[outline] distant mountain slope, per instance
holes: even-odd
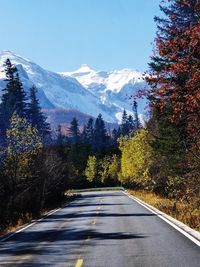
[[[70,76],[76,78],[82,85],[91,90],[104,92],[109,91],[117,93],[119,93],[125,84],[131,83],[133,86],[134,84],[143,82],[143,76],[140,72],[130,69],[115,70],[110,72],[102,71],[95,71],[85,64],[83,64],[79,69],[73,72],[67,72],[61,73],[66,76]]]
[[[89,91],[95,94],[99,98],[100,98],[102,103],[106,105],[112,104],[121,111],[120,112],[115,114],[115,116],[119,121],[121,118],[121,112],[125,108],[130,114],[132,111],[131,105],[133,100],[129,98],[136,93],[138,89],[143,89],[146,85],[143,74],[139,72],[132,69],[128,69],[116,70],[110,72],[102,71],[96,71],[92,69],[87,65],[83,64],[79,69],[73,72],[66,72],[60,73],[67,77],[71,77],[76,79]],[[139,105],[138,109],[140,114],[144,114],[144,108],[146,104],[146,100],[139,99]]]
[[[15,64],[20,73],[20,77],[26,91],[34,84],[38,89],[38,95],[42,108],[53,111],[47,112],[50,122],[59,123],[58,113],[62,117],[61,112],[56,112],[58,110],[75,110],[87,116],[97,117],[99,113],[101,113],[106,122],[115,123],[120,120],[122,112],[124,108],[131,114],[131,107],[129,97],[131,95],[140,87],[144,86],[144,82],[142,78],[142,74],[136,71],[130,69],[126,69],[110,72],[100,71],[102,72],[97,72],[84,65],[81,68],[74,72],[57,73],[46,70],[33,62],[9,51],[3,51],[0,55],[0,94],[5,85],[4,79],[5,77],[3,64],[8,57],[11,60],[12,64]],[[144,104],[142,101],[139,105],[139,112],[143,114]],[[54,112],[53,110],[55,110],[56,116],[51,116]],[[57,121],[52,121],[56,119]]]

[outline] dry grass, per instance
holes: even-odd
[[[24,215],[23,218],[19,218],[17,222],[15,224],[11,224],[6,227],[0,229],[0,236],[6,234],[13,232],[19,229],[24,226],[28,223],[29,223],[34,219],[32,215],[28,213]],[[42,213],[41,216],[43,215]]]
[[[0,238],[1,236],[6,234],[11,233],[23,227],[27,224],[31,223],[31,221],[36,220],[48,214],[52,209],[57,208],[61,206],[61,204],[59,204],[52,207],[43,209],[38,216],[33,217],[33,215],[29,213],[24,214],[23,217],[19,218],[17,222],[14,224],[8,225],[7,227],[1,228],[1,225],[0,228]],[[66,198],[64,202],[62,203],[64,204],[68,203],[74,200],[80,196],[79,194],[66,194]]]
[[[200,231],[200,214],[199,199],[194,199],[192,203],[190,204],[181,202],[177,202],[176,206],[176,210],[174,211],[173,207],[174,205],[174,201],[170,199],[157,195],[153,193],[144,191],[140,191],[128,190],[129,193],[138,198],[149,204],[162,211],[171,216],[184,223],[190,227],[198,231]]]

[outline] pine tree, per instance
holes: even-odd
[[[19,115],[22,118],[26,118],[27,111],[26,96],[26,95],[24,91],[23,86],[21,82],[19,77],[19,73],[17,71],[15,79],[15,94],[16,98],[15,107],[15,113]]]
[[[69,134],[70,138],[72,144],[77,144],[79,142],[80,138],[80,134],[78,122],[76,118],[73,118],[73,119],[70,124],[69,130]]]
[[[61,146],[63,145],[64,137],[62,133],[62,129],[60,123],[57,128],[57,132],[56,145],[60,147]]]
[[[134,123],[135,130],[139,130],[137,129],[141,128],[141,126],[140,121],[138,115],[138,105],[136,101],[134,101],[133,104],[133,106],[134,120],[133,124]]]
[[[103,119],[101,114],[99,114],[95,121],[94,129],[94,133],[93,146],[95,150],[101,150],[101,149],[106,147],[107,133],[105,126],[105,123]]]
[[[93,118],[90,118],[88,121],[87,125],[85,129],[86,138],[89,144],[92,144],[93,142],[94,130],[93,126],[94,122]]]
[[[119,136],[118,135],[118,131],[114,128],[112,132],[112,138],[114,141],[118,141],[117,140]]]
[[[86,124],[85,126],[84,124],[83,129],[80,136],[81,140],[83,143],[87,143],[88,142],[86,132]]]
[[[127,113],[125,109],[124,110],[122,115],[122,119],[120,127],[120,134],[123,136],[129,135],[129,126]]]
[[[5,63],[5,68],[6,80],[5,78],[6,86],[4,90],[3,88],[3,92],[2,101],[0,105],[0,125],[1,135],[4,139],[5,137],[5,133],[7,128],[8,129],[10,124],[10,120],[13,114],[19,115],[21,117],[26,117],[26,102],[25,93],[23,89],[22,84],[20,81],[19,75],[16,67],[12,65],[9,59],[7,59]]]
[[[131,136],[136,129],[135,121],[134,120],[132,116],[130,114],[128,117],[128,124],[129,132],[129,136]]]
[[[50,125],[46,122],[46,118],[42,112],[39,103],[39,101],[36,95],[37,91],[38,90],[34,87],[36,86],[32,86],[30,90],[30,102],[28,105],[28,112],[27,110],[28,118],[29,122],[31,123],[33,127],[37,129],[41,137],[44,138],[48,135],[50,134]]]

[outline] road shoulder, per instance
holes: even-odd
[[[150,205],[143,201],[131,195],[126,191],[123,192],[123,193],[150,211],[169,224],[178,231],[180,232],[200,247],[200,233],[181,222],[177,220],[163,212]]]

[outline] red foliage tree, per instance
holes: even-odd
[[[153,109],[157,109],[160,111],[167,108],[169,112],[168,114],[170,118],[177,126],[187,139],[195,142],[200,137],[200,0],[169,0],[164,4],[162,1],[161,10],[165,13],[165,18],[155,18],[158,29],[154,52],[150,65],[151,71],[150,75],[147,79],[151,89],[149,90],[148,95]]]

